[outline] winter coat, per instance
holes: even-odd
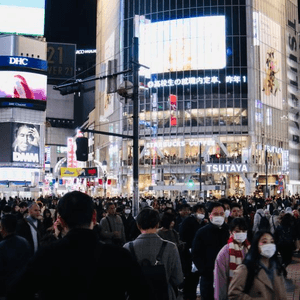
[[[280,300],[287,299],[286,288],[285,288],[283,276],[277,274],[277,270],[275,270],[274,279],[274,285],[270,280],[264,269],[261,268],[257,275],[255,277],[251,288],[248,294],[244,294],[244,290],[248,272],[247,268],[243,263],[234,271],[234,276],[229,286],[228,295],[228,300],[250,300],[254,299],[259,300]]]

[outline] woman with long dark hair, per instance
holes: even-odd
[[[287,298],[283,275],[285,276],[286,272],[279,260],[274,237],[270,232],[262,231],[258,231],[255,235],[252,241],[251,247],[242,264],[238,266],[230,283],[228,294],[228,299],[248,299],[257,298],[267,300],[279,300]]]

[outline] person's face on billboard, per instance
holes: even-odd
[[[18,151],[21,152],[29,152],[33,145],[34,146],[38,146],[37,141],[37,135],[38,133],[36,129],[34,128],[29,127],[25,125],[25,126],[20,127],[17,133],[17,143]]]

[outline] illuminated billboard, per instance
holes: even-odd
[[[151,21],[142,16],[136,16],[135,23],[137,29],[135,34],[139,36],[140,47],[139,50],[139,62],[149,67],[152,74],[157,73],[174,72],[178,71],[193,70],[222,69],[226,67],[226,45],[225,22],[225,16],[215,16],[188,18],[151,23]]]
[[[0,33],[11,33],[29,35],[43,36],[44,34],[45,5],[45,0],[2,0],[0,3]]]
[[[40,137],[40,126],[31,124],[23,123],[12,123],[12,162],[36,163],[40,163],[40,146],[41,142]]]
[[[33,73],[17,71],[0,71],[0,98],[9,98],[28,99],[35,100],[46,101],[47,97],[46,98],[47,88],[47,76],[45,75]]]

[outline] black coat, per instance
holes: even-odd
[[[206,276],[213,276],[213,272],[215,261],[217,255],[221,249],[227,242],[229,238],[229,232],[228,225],[224,223],[220,228],[210,223],[203,227],[198,230],[194,239],[192,249],[192,259],[200,274]]]
[[[0,297],[5,297],[7,287],[14,281],[25,266],[29,260],[31,253],[31,249],[29,244],[26,239],[23,238],[14,234],[8,236],[4,238],[2,242],[0,242]]]
[[[16,233],[22,237],[24,237],[29,243],[31,247],[32,253],[33,255],[34,253],[34,245],[33,238],[31,232],[30,225],[26,222],[24,218],[20,220],[19,220],[17,224]],[[44,228],[42,223],[39,219],[38,223],[38,227],[37,225],[38,232],[37,236],[38,240],[38,246],[40,246],[41,239],[42,239],[45,234]]]
[[[33,299],[35,293],[39,291],[40,299],[47,300],[63,300],[70,299],[74,300],[105,299],[125,299],[125,292],[132,296],[130,299],[138,300],[147,298],[145,286],[143,282],[139,265],[133,261],[130,252],[123,248],[111,245],[106,245],[98,242],[97,235],[93,230],[85,229],[73,229],[62,239],[38,251],[28,265],[26,270],[15,284],[8,295],[7,300],[25,300]]]

